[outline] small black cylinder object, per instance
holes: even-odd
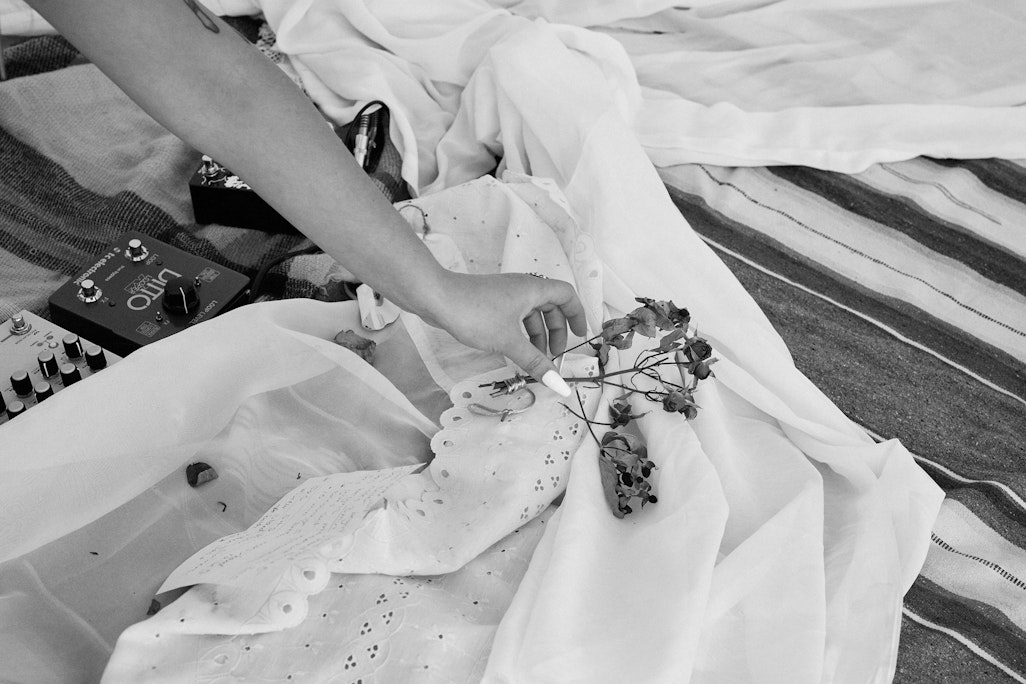
[[[90,369],[94,371],[100,370],[106,367],[107,361],[103,349],[96,345],[91,345],[85,349],[85,355],[87,363]]]
[[[33,390],[33,384],[30,377],[26,371],[18,371],[11,375],[11,382],[14,390],[18,396],[27,396],[31,394]]]
[[[195,487],[217,478],[217,473],[211,465],[201,462],[196,462],[188,465],[186,469],[187,482],[190,486]]]
[[[173,278],[165,285],[162,304],[164,309],[171,314],[189,315],[195,313],[199,307],[200,300],[192,279],[183,276]]]
[[[81,340],[77,334],[69,333],[63,337],[63,344],[66,355],[69,359],[81,358],[83,351]]]
[[[50,383],[45,381],[40,381],[34,385],[34,390],[37,402],[38,403],[43,401],[53,395],[53,389]]]
[[[60,366],[60,375],[62,384],[66,387],[81,379],[81,374],[77,366],[71,363],[67,363]]]
[[[37,357],[39,366],[44,377],[49,378],[57,374],[59,370],[59,363],[52,351],[45,350],[39,353]]]
[[[7,412],[8,418],[13,418],[22,413],[26,410],[26,405],[22,402],[17,400],[11,402],[7,407]]]
[[[6,408],[6,403],[5,401],[2,393],[0,393],[0,412],[4,411]]]

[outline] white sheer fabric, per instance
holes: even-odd
[[[611,517],[599,486],[594,443],[577,424],[516,434],[517,423],[450,441],[444,432],[434,435],[436,486],[449,462],[459,463],[462,484],[434,503],[431,486],[398,493],[390,514],[398,523],[447,505],[474,524],[469,534],[413,533],[373,513],[339,555],[332,582],[294,590],[289,596],[315,592],[288,620],[277,621],[264,604],[267,589],[247,593],[202,585],[123,634],[107,669],[106,681],[211,681],[259,672],[295,680],[373,676],[385,681],[683,681],[887,681],[894,665],[901,597],[920,567],[941,495],[898,444],[873,445],[797,372],[767,323],[725,268],[695,248],[678,214],[660,233],[653,226],[670,219],[646,200],[641,218],[651,230],[635,235],[624,220],[616,244],[629,260],[630,243],[665,238],[644,257],[667,274],[646,284],[659,292],[685,292],[695,320],[718,348],[717,378],[699,390],[702,411],[694,424],[657,409],[638,422],[658,463],[659,502],[622,521]],[[37,606],[54,605],[94,665],[117,630],[143,612],[150,594],[175,564],[211,538],[243,528],[301,478],[339,470],[389,467],[422,459],[431,424],[371,367],[325,341],[339,325],[343,308],[303,301],[245,308],[148,348],[42,407],[35,421],[91,420],[103,429],[69,443],[68,433],[53,433],[42,446],[50,462],[7,465],[1,488],[16,517],[5,519],[5,550],[22,551],[65,532],[67,536],[11,562],[3,574],[15,613],[40,642],[11,652],[42,669],[56,618]],[[524,269],[541,247],[557,245],[548,266],[573,279],[572,263],[590,279],[601,274],[587,263],[617,265],[614,255],[577,249],[592,242],[567,216],[550,185],[515,176],[511,185],[487,179],[424,199],[433,228],[463,248],[467,265]],[[391,333],[400,355],[426,359],[419,371],[408,362],[396,384],[437,386],[429,369],[441,369],[457,406],[482,390],[462,385],[461,368],[495,364],[440,339],[414,352],[403,335]],[[506,532],[537,515],[566,486],[566,497],[537,548]],[[186,488],[179,467],[196,457],[215,464],[222,477],[197,491]],[[450,569],[442,590],[422,594],[428,579],[396,578],[417,587],[415,593],[367,572],[432,573]],[[0,446],[23,451],[37,436],[38,425],[14,422]],[[22,575],[79,567],[92,550],[101,557],[88,567],[26,590]],[[629,302],[628,285],[607,265],[602,282],[606,300]],[[161,404],[144,401],[152,389],[137,378],[149,377],[166,389]],[[500,478],[495,464],[522,457],[526,466]],[[601,421],[612,390],[591,411]],[[72,666],[62,657],[35,674]],[[641,344],[611,364],[632,361]],[[102,403],[103,396],[124,397],[127,403]],[[455,408],[441,419],[454,430]],[[592,318],[622,312],[613,305]],[[659,654],[631,660],[624,653]],[[491,238],[464,241],[463,233]]]
[[[436,179],[439,166],[467,163],[467,159],[448,159],[436,146],[459,107],[459,92],[490,45],[534,19],[593,30],[567,42],[607,70],[608,87],[633,100],[632,129],[654,162],[661,166],[693,162],[738,166],[796,164],[847,172],[861,171],[874,162],[905,159],[917,156],[1026,158],[1026,119],[1020,114],[1026,88],[1026,56],[1018,43],[1026,24],[1026,11],[1017,0],[886,0],[707,0],[681,5],[663,0],[585,3],[562,0],[465,0],[427,3],[252,0],[207,0],[205,4],[220,15],[265,14],[279,35],[281,49],[295,57],[311,94],[339,121],[349,121],[361,102],[382,98],[392,105],[409,183],[426,190]],[[0,0],[0,26],[6,33],[31,34],[53,32],[47,23],[20,0]],[[541,80],[552,74],[552,66],[525,53],[518,64]],[[459,140],[464,153],[496,142],[473,136]]]
[[[799,164],[846,172],[860,171],[872,163],[920,156],[1026,158],[1026,119],[1020,113],[1026,87],[1026,57],[1017,40],[1026,26],[1026,10],[1016,0],[995,0],[982,5],[964,0],[806,2],[802,0],[688,3],[688,10],[666,2],[524,2],[469,0],[412,6],[397,0],[374,3],[264,0],[257,3],[278,35],[280,49],[292,56],[312,96],[333,116],[348,121],[360,101],[383,98],[396,112],[393,138],[401,138],[405,179],[425,192],[465,181],[491,169],[492,154],[501,148],[507,156],[532,142],[527,136],[512,146],[509,137],[519,135],[501,123],[505,104],[463,92],[473,75],[482,81],[481,62],[496,43],[526,29],[553,34],[569,49],[565,59],[553,64],[548,56],[523,49],[516,56],[515,68],[536,95],[572,100],[557,84],[584,66],[603,75],[594,84],[617,99],[621,115],[653,161],[660,167],[689,162],[735,165]],[[555,117],[547,125],[563,131],[563,121]],[[241,10],[225,3],[221,11]],[[471,114],[464,126],[452,126]]]
[[[469,269],[535,271],[534,259],[579,286],[592,324],[634,308],[634,296],[672,299],[688,309],[717,352],[716,379],[700,388],[700,416],[693,424],[658,409],[639,421],[659,470],[659,503],[621,522],[610,515],[600,491],[594,441],[583,438],[572,460],[565,499],[537,547],[517,547],[534,557],[511,603],[509,594],[519,575],[487,594],[497,608],[474,638],[475,610],[460,608],[469,594],[454,589],[425,607],[450,617],[465,640],[426,677],[482,676],[486,681],[679,681],[884,682],[893,674],[903,594],[922,565],[941,494],[898,443],[875,444],[795,369],[782,342],[749,296],[671,205],[639,139],[653,148],[656,121],[621,44],[592,31],[527,19],[473,2],[422,4],[267,0],[260,5],[311,93],[332,116],[347,118],[356,100],[384,98],[393,108],[407,168],[435,230],[451,235]],[[64,562],[91,548],[75,530],[98,518],[106,544],[122,543],[109,513],[154,505],[145,493],[198,453],[225,459],[223,482],[203,497],[232,492],[242,503],[200,534],[188,533],[138,569],[142,545],[105,565],[123,570],[85,583],[102,588],[85,614],[102,625],[75,642],[102,653],[105,635],[126,616],[104,617],[101,604],[123,600],[117,578],[155,572],[216,535],[244,527],[300,476],[358,467],[388,467],[421,460],[434,425],[402,395],[433,397],[415,386],[445,388],[495,365],[411,320],[406,327],[423,362],[384,377],[326,341],[340,328],[332,306],[288,302],[238,311],[146,349],[92,380],[69,389],[0,432],[0,452],[42,454],[29,463],[3,459],[0,486],[3,555],[39,572],[32,554],[55,552]],[[201,588],[127,633],[108,670],[109,681],[224,679],[255,665],[246,654],[296,637],[291,629],[245,643],[223,626],[166,646],[152,626],[173,623],[177,610],[216,608],[216,591]],[[905,153],[930,153],[954,144],[963,152],[1012,148],[1026,137],[1007,135],[1024,124],[1000,108],[957,110],[979,122],[992,114],[995,129],[953,128],[944,110]],[[288,674],[316,680],[353,674],[327,645],[314,651],[292,641]],[[322,596],[329,613],[359,634],[363,613],[383,622],[373,590]],[[706,131],[756,131],[762,144],[786,138],[787,127],[749,128],[761,113],[734,120],[701,105]],[[368,671],[390,682],[378,665],[386,662],[411,681],[422,677],[412,650],[426,640],[390,641],[396,648]],[[874,148],[849,115],[829,153],[846,164]],[[510,482],[522,494],[481,515],[517,517],[533,483]],[[490,169],[501,152],[508,181],[469,181]],[[179,479],[171,514],[194,504]],[[420,635],[431,634],[430,611],[413,617]],[[74,606],[83,584],[70,581],[63,605]],[[67,433],[46,429],[55,420],[70,421]],[[149,597],[137,590],[129,601],[137,610]],[[44,581],[36,598],[61,594]],[[315,614],[295,629],[318,631]],[[749,145],[734,159],[757,158]],[[612,363],[630,363],[638,346]],[[478,539],[474,551],[501,539]],[[21,645],[15,656],[42,652]],[[505,533],[483,524],[490,538]],[[274,416],[283,398],[290,411]]]

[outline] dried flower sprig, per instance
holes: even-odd
[[[631,501],[640,500],[642,508],[647,503],[657,503],[657,498],[652,492],[652,486],[648,479],[657,466],[648,457],[646,446],[638,435],[632,433],[609,430],[601,437],[599,463],[600,475],[606,500],[615,516],[621,518],[633,512]]]
[[[621,388],[624,392],[609,408],[610,423],[601,423],[581,415],[590,428],[600,425],[610,428],[600,439],[591,431],[600,447],[599,463],[604,495],[614,515],[621,518],[633,511],[632,502],[639,501],[641,506],[657,502],[649,478],[657,465],[648,457],[647,448],[639,434],[623,429],[647,413],[633,414],[629,400],[631,394],[640,394],[648,400],[661,405],[664,411],[679,413],[687,420],[696,419],[699,408],[695,395],[699,382],[713,376],[711,366],[716,363],[711,344],[691,328],[691,317],[688,309],[678,307],[671,301],[637,298],[639,306],[625,316],[604,321],[601,333],[578,346],[590,345],[597,353],[600,369],[598,376],[586,378],[567,378],[568,382],[597,382]],[[636,335],[659,339],[656,346],[641,353],[632,367],[612,372],[605,372],[610,349],[628,350],[632,347]],[[680,384],[664,377],[660,370],[669,366],[677,367]],[[639,375],[651,380],[647,389],[639,389],[634,382]],[[614,381],[616,376],[624,376],[628,384]]]
[[[585,378],[566,377],[567,382],[600,382],[620,387],[627,393],[642,393],[650,400],[662,403],[664,410],[681,413],[688,419],[693,419],[697,414],[698,405],[693,396],[699,382],[713,375],[710,367],[718,360],[712,356],[713,350],[707,339],[701,337],[690,328],[690,312],[677,306],[671,301],[660,301],[647,298],[636,298],[641,305],[623,317],[606,320],[601,333],[574,348],[589,345],[597,352],[601,372],[597,376]],[[605,373],[610,348],[625,350],[633,346],[635,334],[651,338],[659,337],[658,345],[640,354],[633,367]],[[633,385],[633,376],[642,375],[655,381],[657,388],[641,391]],[[678,369],[681,380],[679,385],[664,378],[658,369],[672,365]],[[631,376],[631,385],[617,384],[611,378],[624,375]],[[614,411],[614,423],[623,419]]]
[[[640,500],[640,506],[657,502],[649,478],[657,466],[649,457],[642,437],[635,431],[629,432],[624,429],[648,413],[633,414],[629,399],[634,393],[661,405],[664,411],[679,413],[688,421],[696,418],[700,407],[695,398],[699,382],[714,376],[710,367],[717,362],[711,344],[691,327],[691,317],[687,309],[678,307],[671,301],[636,298],[640,306],[624,316],[605,321],[600,333],[568,350],[589,347],[597,354],[600,372],[596,376],[564,378],[567,382],[596,383],[622,388],[623,394],[610,405],[609,423],[588,419],[579,392],[577,398],[581,415],[569,406],[565,407],[586,422],[590,433],[600,447],[599,462],[604,495],[614,515],[620,519],[633,511],[632,502]],[[633,346],[636,335],[658,339],[658,345],[639,354],[633,367],[614,371],[605,371],[611,349],[628,350]],[[492,396],[515,393],[535,380],[518,374],[510,378],[483,385],[492,387]],[[681,379],[679,384],[666,378],[660,370],[675,366]],[[639,389],[635,382],[639,375],[651,380],[647,389]],[[599,439],[593,428],[598,426],[610,428]]]

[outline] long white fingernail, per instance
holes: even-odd
[[[549,370],[542,376],[542,383],[563,397],[569,397],[571,393],[571,389],[564,379],[554,370]]]

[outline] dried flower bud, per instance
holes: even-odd
[[[708,378],[711,373],[710,364],[706,361],[702,361],[695,364],[690,370],[693,375],[700,380]]]
[[[687,342],[686,351],[688,357],[692,362],[708,359],[712,353],[712,347],[704,338],[696,337]]]
[[[685,393],[679,390],[671,390],[663,400],[663,407],[666,412],[679,412],[683,409],[688,406],[688,399]]]

